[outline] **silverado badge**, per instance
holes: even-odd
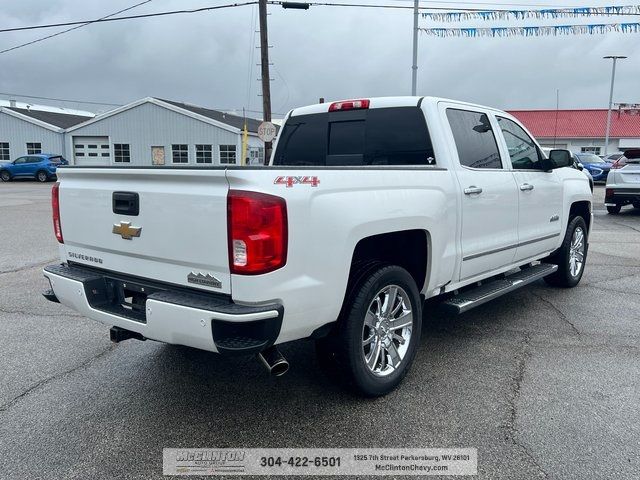
[[[216,288],[222,288],[222,282],[215,277],[209,274],[203,275],[205,274],[192,272],[187,276],[187,281],[194,284]]]
[[[120,224],[114,224],[113,227],[112,233],[119,235],[124,239],[130,240],[134,237],[140,237],[141,233],[142,227],[132,227],[131,222],[127,222],[121,221]]]

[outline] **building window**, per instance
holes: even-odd
[[[584,153],[591,153],[596,155],[600,155],[601,153],[601,147],[591,146],[587,147],[581,147],[581,152]]]
[[[130,148],[129,144],[114,144],[114,161],[117,163],[130,163]]]
[[[212,145],[196,145],[196,163],[203,164],[209,164],[213,163],[212,156]]]
[[[220,164],[236,164],[236,145],[220,145]]]
[[[7,161],[11,160],[10,159],[10,154],[9,143],[2,142],[1,144],[0,142],[0,160]]]
[[[264,164],[264,147],[252,147],[249,149],[249,153],[248,164],[251,165],[260,165]]]
[[[188,145],[184,144],[172,144],[172,163],[183,164],[188,163]]]
[[[27,148],[27,154],[31,155],[32,154],[38,154],[42,153],[41,143],[28,143],[26,144]]]

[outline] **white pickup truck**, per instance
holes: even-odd
[[[283,374],[289,366],[275,345],[301,339],[315,339],[320,362],[360,395],[384,395],[400,383],[414,359],[420,338],[424,300],[438,296],[441,307],[459,313],[539,279],[560,287],[575,287],[584,272],[592,213],[592,196],[586,176],[572,167],[567,151],[552,151],[547,159],[534,139],[516,119],[501,110],[432,97],[392,97],[335,102],[294,109],[287,115],[268,167],[60,167],[52,195],[53,221],[62,262],[43,269],[52,287],[44,295],[111,327],[111,340],[148,339],[198,348],[225,355],[257,353],[274,374]]]

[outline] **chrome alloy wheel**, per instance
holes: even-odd
[[[585,244],[585,236],[582,228],[579,227],[575,229],[572,237],[569,254],[569,270],[572,277],[577,277],[582,270],[584,262]]]
[[[362,333],[362,350],[365,362],[369,370],[376,376],[386,376],[394,372],[401,364],[408,350],[413,328],[413,314],[409,297],[403,288],[395,285],[389,285],[376,294],[367,310]]]

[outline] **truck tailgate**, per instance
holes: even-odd
[[[60,212],[64,244],[61,249],[67,260],[112,271],[219,293],[230,293],[230,279],[227,240],[227,200],[228,186],[224,169],[146,169],[124,168],[103,169],[81,168],[62,168],[57,171],[60,182]],[[139,212],[135,214],[136,200]],[[113,199],[116,192],[117,206]]]

